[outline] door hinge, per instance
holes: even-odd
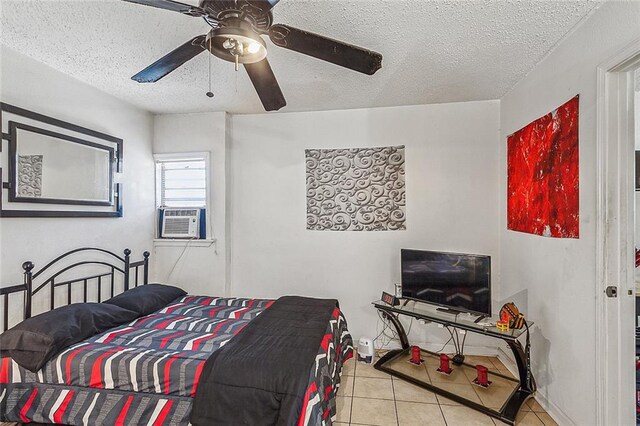
[[[607,297],[613,298],[617,297],[617,286],[608,286],[605,291]]]

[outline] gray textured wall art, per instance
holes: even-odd
[[[343,149],[306,149],[307,229],[313,230],[352,231],[405,230],[405,151],[404,146]]]
[[[42,171],[43,155],[19,155],[18,158],[17,183],[17,197],[42,197]]]

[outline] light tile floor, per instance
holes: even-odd
[[[429,391],[392,377],[386,373],[375,370],[372,366],[360,363],[352,359],[345,364],[343,372],[343,384],[339,391],[337,401],[337,425],[416,426],[486,426],[503,425],[504,423]],[[530,399],[521,409],[516,422],[517,426],[549,426],[557,424],[534,399]],[[506,375],[511,375],[507,368],[495,357],[474,357],[468,356],[466,362],[483,364]]]

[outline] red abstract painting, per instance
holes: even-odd
[[[511,230],[557,238],[579,238],[579,154],[578,137],[579,97],[578,95],[552,112],[536,120],[509,136],[507,142],[508,181],[507,186],[507,227]]]

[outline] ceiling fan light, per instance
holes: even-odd
[[[258,53],[263,46],[260,44],[256,42],[251,42],[247,47],[247,52],[250,54],[254,54]]]
[[[267,55],[267,51],[265,41],[258,34],[253,31],[237,27],[223,27],[212,30],[208,35],[205,46],[211,53],[220,58],[230,62],[236,62],[244,64],[256,63],[264,59]]]

